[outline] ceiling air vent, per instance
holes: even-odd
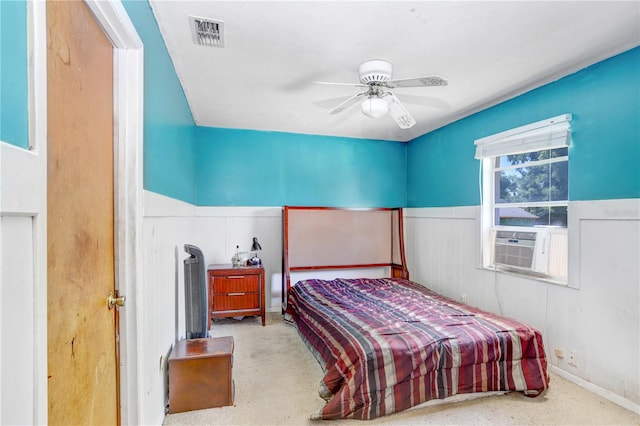
[[[212,47],[224,47],[224,22],[211,19],[192,16],[188,16],[191,29],[193,41],[195,44]]]

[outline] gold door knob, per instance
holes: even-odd
[[[113,292],[110,292],[108,296],[107,303],[110,310],[114,308],[114,306],[122,307],[125,306],[126,298],[126,296],[118,296],[116,297]]]

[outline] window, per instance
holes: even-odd
[[[497,134],[476,141],[476,157],[482,161],[481,168],[483,267],[537,275],[557,281],[567,283],[568,255],[568,171],[569,166],[568,147],[570,140],[569,122],[572,116],[567,114]]]
[[[524,226],[555,226],[567,228],[568,183],[568,148],[560,148],[519,154],[507,155],[494,157],[493,165],[494,175],[493,183],[494,191],[493,208],[495,225]]]

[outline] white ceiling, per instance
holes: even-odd
[[[203,126],[407,141],[454,121],[629,49],[640,44],[640,1],[372,1],[181,1],[149,0],[197,125]],[[314,81],[358,83],[358,64],[370,59],[386,59],[394,65],[393,78],[409,78],[435,74],[447,79],[450,85],[441,87],[397,88],[393,90],[418,123],[408,130],[401,130],[388,115],[374,120],[364,116],[358,104],[337,115],[328,115],[328,111],[359,91],[357,87],[317,85]],[[224,21],[225,45],[221,48],[199,46],[193,43],[188,18],[189,14]]]

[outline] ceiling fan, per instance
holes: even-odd
[[[359,66],[360,84],[323,82],[317,81],[313,83],[322,84],[339,85],[363,87],[367,89],[354,95],[329,111],[329,114],[337,114],[352,106],[360,100],[364,99],[361,105],[362,111],[367,117],[376,118],[389,113],[401,129],[407,129],[416,124],[415,120],[392,92],[384,89],[390,89],[402,87],[444,86],[448,84],[446,80],[436,75],[404,79],[392,79],[392,64],[383,60],[370,60],[363,63]]]

